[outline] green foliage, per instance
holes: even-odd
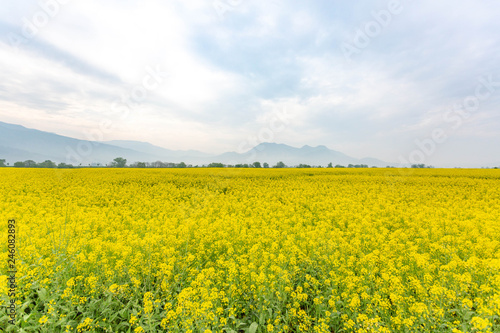
[[[113,160],[112,165],[113,167],[122,168],[126,166],[126,164],[127,160],[121,157],[118,157]]]
[[[72,164],[60,163],[59,163],[57,167],[60,168],[73,168],[74,166]]]
[[[213,168],[223,168],[224,166],[224,164],[223,163],[219,163],[213,162],[214,163],[210,163],[208,166],[208,167]]]
[[[30,168],[38,166],[37,165],[37,163],[35,161],[31,160],[28,160],[24,161],[24,167],[30,167]]]
[[[413,164],[412,163],[411,168],[433,168],[432,166],[428,166],[424,164]]]
[[[281,161],[277,163],[273,168],[284,168],[287,166]]]
[[[365,164],[361,164],[357,165],[359,164],[353,165],[354,164],[350,164],[349,163],[348,168],[368,168],[369,166]]]
[[[137,162],[133,164],[132,163],[131,167],[136,168],[144,168],[146,167],[146,163],[144,162]]]
[[[37,167],[46,168],[55,168],[57,167],[55,163],[50,160],[47,160],[43,162],[37,164]]]

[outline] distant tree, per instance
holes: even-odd
[[[5,162],[7,161],[4,159],[0,159],[0,167],[6,167]]]
[[[284,168],[287,166],[281,161],[280,161],[272,168]]]
[[[27,167],[36,167],[37,165],[37,163],[35,161],[31,160],[27,160],[25,161],[24,162],[24,166]]]
[[[210,163],[208,166],[208,167],[213,168],[223,168],[224,166],[224,164],[223,163],[219,163],[213,162],[214,163]]]
[[[327,169],[328,168],[333,168],[332,162],[328,163]]]
[[[157,162],[153,162],[148,165],[153,168],[157,168],[161,167],[162,163],[161,161],[155,161]]]
[[[335,168],[345,168],[345,166],[337,164],[336,166],[335,164]]]
[[[177,166],[175,167],[180,168],[186,168],[186,166],[185,162],[181,162],[175,165]]]
[[[426,165],[424,164],[415,164],[411,165],[411,168],[426,168]]]
[[[14,163],[14,167],[25,167],[25,166],[24,162],[18,161]]]
[[[43,162],[37,164],[38,167],[43,168],[55,168],[57,167],[55,163],[50,160],[47,160]]]
[[[311,168],[311,166],[306,164],[300,164],[296,167],[299,168]]]
[[[253,167],[257,168],[261,168],[262,167],[260,162],[255,162],[251,165],[253,165]]]
[[[146,168],[146,163],[144,162],[136,162],[132,164],[131,163],[130,167],[135,168]]]
[[[114,159],[111,165],[112,165],[112,167],[122,168],[126,166],[126,164],[127,160],[121,157],[118,157]]]
[[[73,168],[73,165],[72,164],[60,163],[59,163],[57,167],[60,168]]]
[[[266,162],[263,163],[263,168],[269,168],[269,164]]]

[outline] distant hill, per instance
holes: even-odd
[[[37,162],[48,160],[58,163],[70,163],[74,165],[107,164],[117,157],[126,158],[129,164],[137,161],[148,162],[160,161],[177,163],[182,162],[195,165],[206,165],[213,162],[218,162],[226,164],[250,164],[257,161],[274,165],[280,160],[289,166],[294,166],[299,164],[318,165],[326,166],[328,163],[344,165],[353,164],[364,164],[381,167],[392,164],[372,158],[357,159],[323,146],[312,147],[307,145],[300,148],[274,143],[262,143],[244,153],[229,152],[218,155],[213,155],[194,150],[172,150],[156,146],[146,142],[119,140],[100,142],[80,140],[52,133],[27,128],[22,126],[0,122],[0,158],[5,159],[11,164],[17,161],[33,160]]]
[[[87,165],[91,163],[100,163],[105,164],[111,162],[115,157],[122,156],[132,161],[136,160],[140,161],[144,160],[153,161],[156,157],[149,154],[133,150],[97,142],[93,142],[76,139],[47,132],[26,128],[22,126],[0,122],[0,158],[5,159],[11,164],[17,161],[34,160],[37,162],[41,162],[45,160],[51,160],[58,163],[62,162],[77,165]]]
[[[231,152],[226,153],[213,157],[214,162],[219,162],[231,164],[240,163],[245,163],[249,164],[258,161],[262,163],[266,162],[273,165],[280,161],[284,162],[287,166],[292,166],[301,164],[318,165],[326,166],[329,162],[334,165],[338,164],[346,166],[349,164],[366,164],[373,166],[385,167],[389,163],[373,158],[357,159],[337,151],[329,149],[322,145],[314,147],[306,145],[300,148],[296,148],[285,144],[269,143],[261,143],[247,152],[242,154]]]

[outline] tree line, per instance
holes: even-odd
[[[70,165],[63,163],[59,163],[58,165],[50,160],[47,160],[43,162],[38,163],[32,160],[28,160],[24,161],[18,161],[16,162],[11,166],[16,167],[41,168],[57,168],[72,167],[74,166]],[[10,166],[8,162],[7,164],[5,159],[0,159],[0,167],[5,167]]]
[[[61,163],[57,164],[50,160],[39,163],[32,160],[20,161],[16,162],[11,166],[15,167],[36,168],[70,168],[93,167],[107,167],[122,168],[126,167],[135,168],[196,168],[200,167],[213,168],[287,168],[291,167],[300,168],[320,168],[323,166],[317,165],[300,164],[295,166],[288,166],[283,162],[281,161],[272,166],[266,162],[262,163],[257,161],[253,163],[227,164],[216,162],[210,163],[207,165],[189,165],[184,162],[177,163],[157,161],[155,162],[135,162],[127,166],[127,159],[120,157],[118,157],[108,164],[104,165],[97,163],[96,164],[82,165],[75,166],[71,164]],[[349,164],[347,168],[368,168],[368,165],[355,165]],[[5,159],[0,159],[0,167],[5,167],[10,166]],[[333,165],[330,162],[327,167],[332,169]],[[345,168],[341,165],[336,165],[335,168]]]
[[[71,164],[61,163],[57,164],[49,159],[39,163],[32,160],[20,161],[16,162],[11,166],[15,167],[38,168],[70,168],[93,167],[105,167],[122,168],[126,167],[135,168],[199,168],[203,167],[208,168],[322,168],[322,166],[318,165],[301,164],[293,166],[288,166],[283,162],[281,161],[272,166],[265,162],[261,164],[260,162],[236,164],[226,164],[218,162],[214,162],[207,165],[189,165],[184,162],[177,163],[157,161],[155,162],[135,162],[127,166],[127,159],[121,157],[117,157],[108,164],[104,165],[99,163],[75,166]],[[334,166],[330,161],[326,168],[370,168],[370,166],[363,164],[349,164],[346,166],[338,164]],[[434,167],[423,164],[413,164],[410,168],[432,168]],[[5,167],[10,166],[5,159],[0,159],[0,167]],[[393,168],[393,166],[386,166],[386,168]],[[497,169],[500,167],[493,167],[493,169]],[[376,168],[376,166],[371,166],[371,168]]]

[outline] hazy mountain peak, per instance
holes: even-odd
[[[254,147],[254,148],[259,147],[277,147],[282,146],[280,147],[286,146],[287,146],[287,145],[279,143],[269,142],[264,142],[262,143],[261,143]]]
[[[181,151],[168,149],[156,146],[148,142],[125,140],[117,140],[101,142],[94,142],[76,139],[47,132],[26,128],[22,126],[0,122],[0,158],[5,159],[10,163],[32,159],[39,162],[49,159],[57,163],[61,162],[79,165],[87,165],[91,163],[107,164],[117,157],[123,157],[130,163],[139,162],[152,162],[156,161],[204,165],[214,162],[229,164],[250,164],[257,161],[273,165],[280,161],[289,166],[304,164],[325,166],[330,163],[343,165],[354,164],[365,164],[383,166],[390,164],[373,158],[357,159],[330,149],[323,145],[313,147],[306,144],[300,148],[281,143],[269,142],[260,143],[245,153],[230,152],[215,156],[194,150]],[[77,154],[81,150],[85,154]],[[72,160],[67,160],[69,155]],[[85,151],[82,147],[87,147]]]
[[[300,149],[307,150],[329,150],[326,146],[322,145],[315,146],[305,145],[300,148]]]

